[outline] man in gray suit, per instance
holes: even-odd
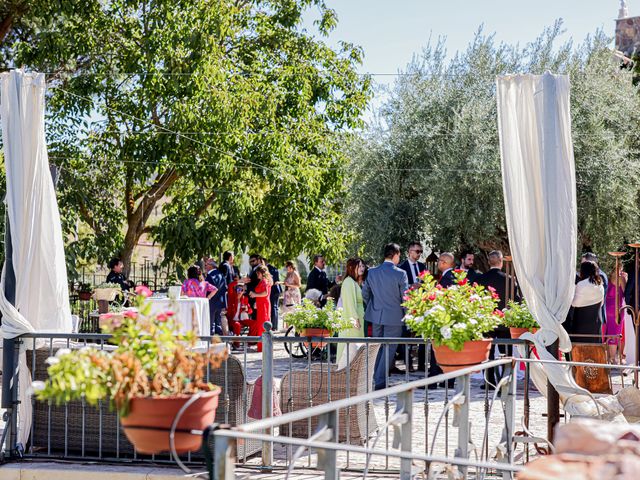
[[[407,274],[397,266],[400,258],[400,247],[393,242],[384,247],[384,262],[380,265],[369,270],[362,292],[363,300],[366,305],[365,320],[371,323],[373,328],[372,337],[402,337],[404,310],[402,305],[404,293],[408,288]],[[388,348],[381,348],[376,361],[374,376],[374,384],[376,391],[386,387],[386,378],[389,371],[394,364],[394,360],[397,344],[389,344]]]

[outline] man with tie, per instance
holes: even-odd
[[[426,270],[426,264],[418,261],[423,253],[423,248],[421,243],[417,241],[413,241],[408,246],[406,260],[397,267],[404,270],[407,275],[409,286],[420,284],[420,274]],[[412,346],[408,345],[408,352],[405,352],[405,345],[401,345],[397,348],[399,357],[405,364],[409,372],[415,371],[412,362]],[[418,371],[424,371],[425,365],[425,349],[423,344],[418,347]],[[411,337],[413,336],[406,326],[403,326],[403,337]],[[404,373],[393,365],[390,373]]]
[[[407,273],[397,267],[400,257],[400,247],[393,242],[384,247],[384,260],[382,264],[369,270],[367,277],[362,289],[362,297],[366,306],[365,315],[365,320],[371,323],[373,328],[373,337],[401,337],[404,323],[404,310],[402,306],[404,293],[408,287]],[[386,380],[390,368],[394,365],[394,360],[397,344],[384,344],[379,351],[374,369],[374,386],[377,390],[387,387]]]
[[[220,266],[219,269],[225,278],[228,286],[232,283],[235,272],[233,265],[234,265],[234,256],[233,252],[229,251],[225,251],[223,254],[223,262]]]
[[[326,273],[324,269],[326,264],[323,256],[318,254],[313,256],[314,267],[308,275],[306,289],[308,291],[312,289],[319,290],[322,294],[320,303],[323,308],[326,303],[326,299],[329,289],[329,282]]]
[[[227,302],[227,284],[223,274],[217,267],[217,265],[213,258],[206,258],[204,263],[207,272],[206,277],[206,281],[217,288],[216,293],[209,300],[209,305],[211,328],[211,334],[224,335],[229,335],[226,319],[223,325],[222,312],[226,308]]]

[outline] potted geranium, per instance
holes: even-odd
[[[34,382],[32,386],[37,398],[59,404],[82,399],[92,406],[105,399],[119,412],[126,436],[140,453],[153,454],[169,450],[169,430],[178,412],[187,402],[191,402],[181,418],[174,438],[177,453],[199,450],[203,436],[189,433],[192,430],[202,430],[213,421],[221,388],[204,381],[208,367],[217,368],[228,354],[223,344],[216,344],[208,352],[200,353],[195,351],[197,336],[195,332],[177,333],[173,311],[151,315],[151,304],[145,299],[152,294],[147,287],[137,287],[135,303],[138,311],[129,310],[111,318],[111,322],[103,327],[104,331],[112,334],[114,349],[109,351],[87,347],[77,350],[60,349],[49,361],[47,382]]]
[[[519,338],[524,332],[531,332],[535,333],[538,330],[539,326],[527,306],[524,300],[521,303],[509,301],[506,308],[502,310],[504,315],[503,325],[509,328],[511,336],[511,338]]]
[[[454,270],[455,284],[446,289],[437,284],[433,276],[427,271],[422,274],[422,282],[419,286],[410,288],[405,294],[403,306],[408,310],[404,321],[412,331],[433,342],[434,352],[439,365],[446,373],[483,362],[487,359],[491,346],[491,339],[483,337],[494,329],[501,323],[502,313],[496,309],[499,296],[494,292],[476,284],[471,284],[466,277],[466,271]]]
[[[345,318],[341,308],[335,308],[333,301],[329,299],[323,308],[318,308],[310,299],[304,299],[302,303],[296,306],[291,312],[287,313],[285,317],[287,324],[294,326],[295,330],[299,335],[309,337],[321,337],[326,338],[345,329],[354,327],[356,322],[352,319]],[[311,342],[314,348],[323,346],[323,342]]]
[[[88,283],[83,282],[79,284],[78,289],[78,294],[79,300],[84,301],[89,301],[91,298],[93,291],[92,293],[91,285]]]

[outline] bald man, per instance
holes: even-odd
[[[453,274],[453,270],[455,266],[455,258],[453,254],[449,252],[445,252],[439,255],[437,266],[438,264],[438,269],[441,273],[439,283],[442,287],[447,288],[450,286],[455,284],[455,279]]]

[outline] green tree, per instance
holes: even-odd
[[[628,72],[620,71],[612,57],[608,38],[600,31],[576,47],[570,43],[557,45],[562,26],[559,21],[533,42],[522,47],[499,44],[480,30],[467,49],[447,61],[444,41],[428,45],[397,80],[390,98],[381,109],[380,120],[360,139],[351,144],[348,151],[353,160],[354,180],[350,186],[349,217],[367,256],[378,258],[380,245],[393,240],[405,244],[414,238],[423,239],[436,250],[456,250],[470,247],[483,251],[498,248],[508,250],[500,167],[495,90],[495,76],[512,73],[542,73],[548,70],[571,75],[572,128],[577,175],[579,247],[603,253],[620,245],[624,240],[634,238],[638,231],[639,183],[640,101]]]
[[[369,95],[369,79],[355,73],[362,58],[362,49],[345,42],[333,50],[322,40],[338,21],[323,0],[196,0],[188,2],[173,0],[112,0],[108,2],[63,0],[60,14],[50,6],[43,15],[28,7],[0,47],[4,66],[26,66],[50,73],[49,124],[50,158],[62,168],[59,193],[65,230],[72,239],[66,250],[70,259],[104,258],[119,250],[127,266],[140,235],[148,233],[163,245],[166,258],[186,262],[199,255],[220,251],[223,245],[241,250],[251,248],[277,260],[318,249],[333,258],[344,253],[346,235],[342,222],[345,163],[337,133],[356,127]],[[313,33],[302,28],[302,14],[311,7],[322,12]],[[153,226],[149,220],[155,208],[162,207],[163,218]]]

